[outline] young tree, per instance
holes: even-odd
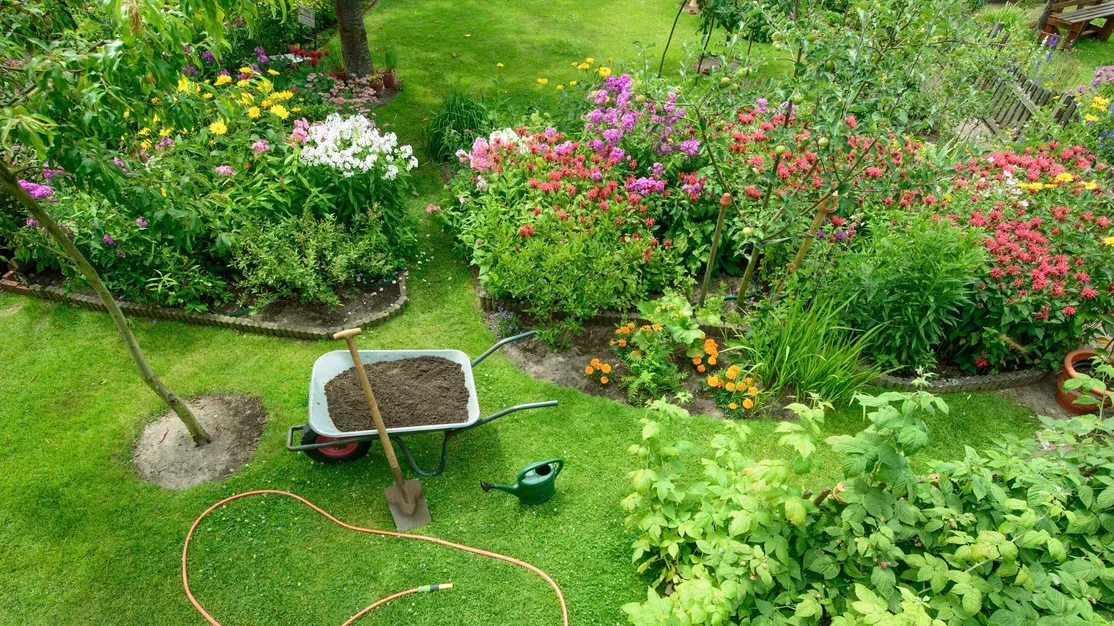
[[[110,146],[118,145],[118,138],[127,130],[131,111],[139,113],[159,94],[172,89],[180,68],[187,66],[185,55],[193,41],[207,39],[213,46],[220,46],[224,15],[239,15],[250,21],[256,16],[257,6],[255,0],[180,0],[166,3],[137,0],[110,0],[103,9],[71,1],[0,0],[0,187],[13,196],[56,243],[65,260],[73,265],[99,296],[113,320],[144,382],[179,416],[198,445],[211,440],[186,402],[169,390],[154,373],[120,309],[96,271],[62,228],[28,190],[35,188],[20,180],[16,164],[39,159],[64,169],[79,184],[119,202],[126,198],[118,186],[119,168],[112,166]],[[286,10],[285,0],[268,0],[266,6]],[[185,120],[190,112],[180,111]]]
[[[348,75],[365,76],[374,74],[375,70],[369,48],[363,17],[364,13],[363,0],[334,0],[335,11],[338,23],[338,31],[340,39],[345,70]]]

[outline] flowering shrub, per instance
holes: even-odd
[[[953,191],[947,205],[948,217],[976,233],[987,254],[987,262],[977,270],[978,287],[974,307],[966,308],[964,318],[953,334],[958,363],[972,369],[997,369],[1025,363],[1052,368],[1066,351],[1090,340],[1099,329],[1093,323],[1108,318],[1114,308],[1114,249],[1102,242],[1114,234],[1114,209],[1105,195],[1110,168],[1085,148],[1047,143],[1017,151],[1004,150],[957,165]]]
[[[231,297],[226,285],[241,279],[237,240],[245,225],[263,229],[308,210],[325,230],[327,217],[336,216],[339,229],[360,227],[384,234],[391,262],[368,264],[391,272],[416,244],[412,218],[402,203],[409,184],[409,172],[416,164],[409,146],[399,146],[394,134],[380,134],[366,117],[357,116],[312,123],[296,118],[302,105],[294,89],[275,89],[274,74],[243,66],[237,78],[225,73],[203,82],[181,76],[174,91],[163,95],[155,108],[134,122],[136,130],[124,137],[125,148],[109,165],[115,172],[122,201],[110,203],[82,191],[71,173],[50,169],[52,199],[58,200],[56,218],[64,220],[79,237],[79,243],[103,270],[106,284],[134,300],[200,309]],[[29,225],[21,235],[18,256],[40,267],[53,267],[46,235]],[[318,278],[336,288],[351,281],[329,281],[339,274],[322,271]]]
[[[454,179],[450,197],[434,215],[454,234],[458,246],[479,269],[481,283],[495,296],[518,298],[528,303],[533,314],[546,319],[560,310],[583,318],[607,307],[625,307],[684,278],[676,263],[679,253],[671,241],[658,238],[655,227],[659,214],[655,198],[646,198],[624,181],[633,181],[632,163],[606,146],[593,147],[588,141],[570,139],[551,127],[534,133],[521,126],[475,139],[471,151],[457,155],[466,167]]]

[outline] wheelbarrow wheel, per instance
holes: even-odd
[[[314,449],[303,451],[306,455],[315,460],[324,463],[337,463],[353,461],[366,456],[370,448],[370,442],[349,442],[337,446]],[[307,429],[303,433],[301,439],[302,445],[330,442],[338,439],[320,435],[311,430]]]

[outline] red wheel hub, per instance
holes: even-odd
[[[318,448],[319,452],[327,456],[334,457],[343,457],[355,452],[358,446],[358,442],[352,442],[338,446]],[[325,443],[333,441],[338,441],[338,439],[319,435],[316,440],[317,443]]]

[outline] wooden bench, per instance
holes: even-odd
[[[1065,49],[1079,38],[1094,37],[1102,41],[1108,40],[1114,28],[1114,0],[1067,0],[1058,2],[1049,0],[1038,26],[1044,39],[1055,35],[1060,37],[1060,42]],[[1106,20],[1101,26],[1091,23],[1097,20]]]

